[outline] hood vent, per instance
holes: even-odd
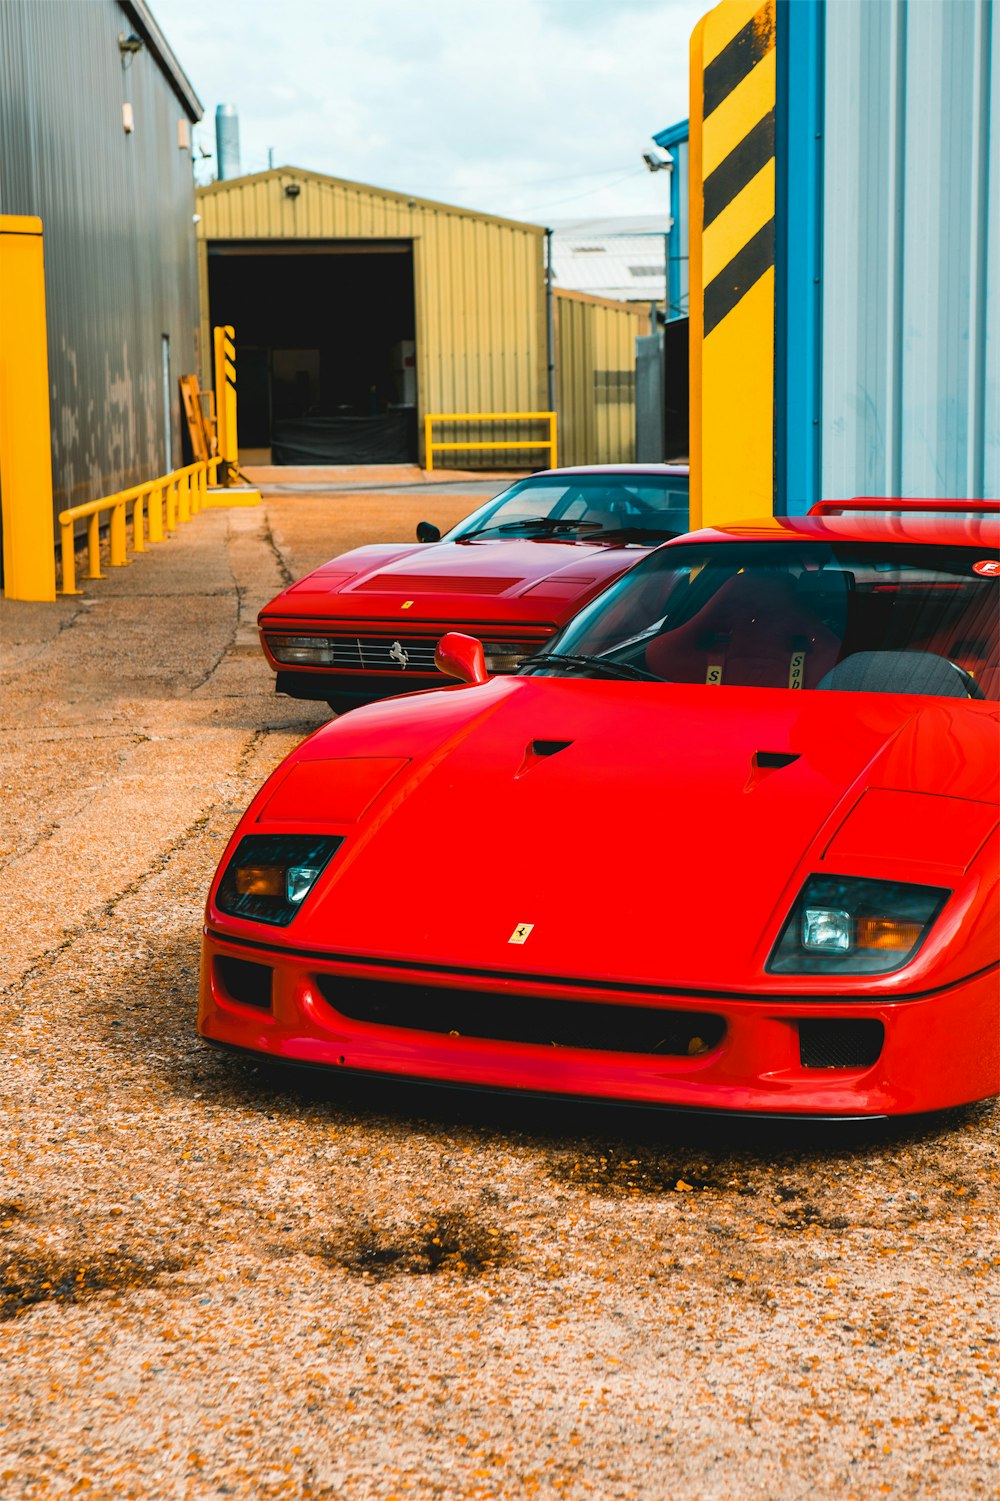
[[[522,777],[534,766],[540,761],[551,757],[568,748],[574,742],[570,740],[534,739],[528,743],[521,765],[515,775],[515,779]]]
[[[756,750],[751,757],[751,769],[743,792],[751,792],[769,775],[775,771],[789,766],[799,759],[799,753],[791,753],[763,750]]]
[[[427,594],[451,594],[500,595],[522,580],[515,577],[456,575],[435,576],[428,574],[407,574],[386,572],[363,580],[355,586],[355,592],[403,593],[408,595]]]

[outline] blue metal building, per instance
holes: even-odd
[[[689,180],[688,155],[689,123],[686,119],[657,133],[652,138],[668,155],[672,165],[670,185],[670,213],[671,223],[668,235],[668,256],[669,278],[667,292],[667,319],[687,318],[689,307],[688,266]]]
[[[821,495],[1000,496],[1000,28],[993,0],[778,0],[777,19],[775,383],[775,509],[799,514]]]

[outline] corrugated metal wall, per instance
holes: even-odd
[[[821,490],[825,495],[1000,496],[1000,29],[992,0],[885,0],[877,4],[826,0],[825,22],[822,280]]]
[[[296,169],[278,169],[212,185],[198,192],[202,337],[207,340],[211,313],[208,303],[207,248],[208,242],[267,241],[412,240],[414,248],[418,413],[434,412],[543,410],[546,406],[547,359],[543,229]],[[544,426],[508,430],[498,423],[478,432],[471,427],[435,430],[441,439],[545,436]],[[471,452],[441,455],[441,466],[500,467],[503,455]],[[530,453],[507,461],[519,467],[532,462]],[[299,186],[295,197],[285,193],[289,185]]]
[[[649,309],[559,289],[555,296],[557,403],[560,416],[560,464],[633,462],[635,457],[635,401],[636,337],[650,332]]]
[[[162,338],[170,338],[173,455],[180,463],[180,422],[176,376],[196,369],[197,280],[193,229],[194,195],[191,152],[178,146],[178,122],[197,115],[183,103],[147,46],[123,67],[117,37],[134,31],[145,8],[108,0],[4,0],[0,7],[0,212],[36,216],[43,220],[51,394],[53,484],[55,509],[90,499],[164,471],[166,451]],[[132,102],[136,129],[130,136],[123,131],[122,104]]]

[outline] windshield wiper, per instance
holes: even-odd
[[[537,516],[517,519],[512,521],[485,526],[458,539],[467,540],[492,531],[499,532],[518,531],[524,529],[536,530],[546,532],[555,532],[565,529],[584,527],[590,529],[600,529],[600,523],[583,520],[576,520]]]
[[[592,655],[559,653],[546,653],[529,660],[521,670],[528,668],[542,669],[553,663],[598,668],[612,677],[630,680],[653,681],[661,682],[665,681],[657,675],[627,664],[614,662],[605,657]]]
[[[649,539],[655,539],[659,541],[671,540],[681,535],[679,531],[660,529],[651,526],[605,527],[598,523],[595,534],[603,540],[610,538],[627,541],[639,541]]]

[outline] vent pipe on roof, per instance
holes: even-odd
[[[238,114],[236,106],[232,104],[219,104],[216,110],[216,134],[218,179],[224,180],[241,176]]]

